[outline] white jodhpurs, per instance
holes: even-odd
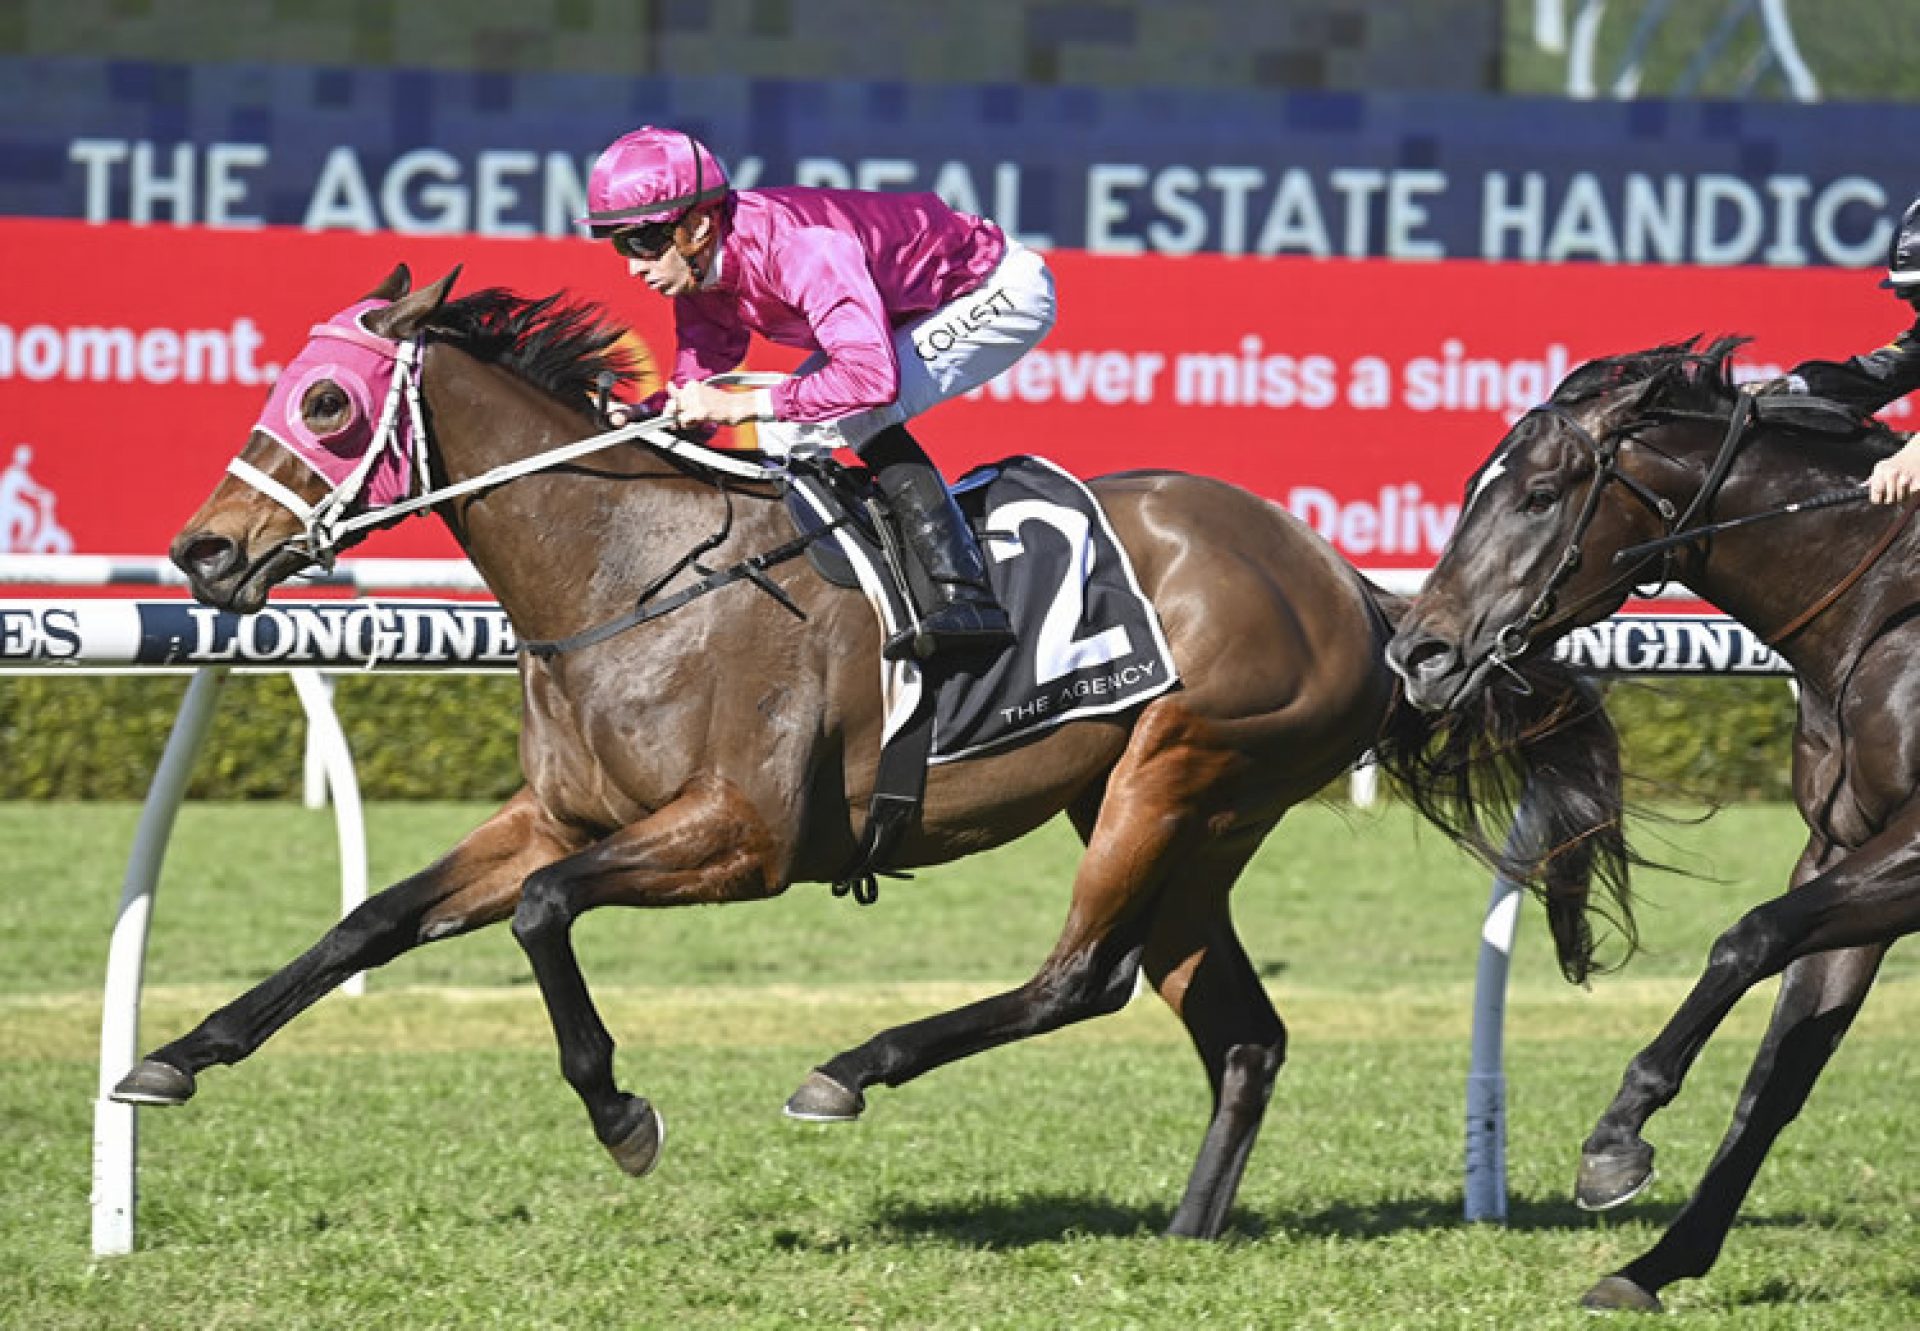
[[[900,391],[894,402],[832,421],[807,423],[762,421],[755,425],[758,447],[777,456],[816,456],[839,447],[857,447],[887,427],[905,422],[948,399],[974,390],[1011,366],[1045,337],[1056,320],[1054,279],[1040,254],[1011,240],[1001,261],[979,286],[941,308],[893,331],[893,344],[900,373]],[[825,361],[818,352],[795,371],[800,376],[811,372]]]

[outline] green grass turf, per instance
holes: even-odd
[[[1571,1305],[1592,1279],[1650,1244],[1713,1150],[1764,1017],[1771,986],[1742,1004],[1652,1132],[1664,1174],[1645,1199],[1611,1219],[1578,1214],[1566,1200],[1575,1151],[1630,1055],[1677,1002],[1714,932],[1780,885],[1800,838],[1789,810],[1748,806],[1666,832],[1664,854],[1718,880],[1647,876],[1644,955],[1583,993],[1556,978],[1536,909],[1525,915],[1509,1010],[1511,1224],[1461,1223],[1462,1104],[1474,950],[1487,876],[1404,814],[1302,809],[1256,861],[1237,897],[1244,936],[1293,1032],[1292,1050],[1226,1242],[1207,1246],[1159,1240],[1197,1148],[1207,1109],[1204,1083],[1176,1021],[1149,996],[1113,1018],[958,1064],[872,1098],[858,1126],[793,1125],[777,1109],[810,1065],[886,1026],[1019,982],[1045,952],[1063,916],[1076,843],[1057,825],[1018,846],[883,887],[880,905],[863,909],[809,887],[752,908],[590,915],[577,929],[584,965],[618,1041],[622,1082],[654,1098],[670,1124],[663,1166],[648,1180],[627,1180],[603,1157],[558,1069],[542,1007],[505,929],[427,948],[374,975],[366,998],[330,998],[238,1068],[210,1070],[190,1107],[143,1112],[139,1251],[106,1261],[88,1255],[87,1158],[105,942],[136,811],[129,806],[0,805],[10,867],[0,899],[0,1325],[26,1327],[1568,1327],[1592,1324]],[[1920,1010],[1911,968],[1897,952],[1858,1029],[1764,1173],[1717,1269],[1667,1292],[1680,1325],[1718,1327],[1904,1327],[1920,1323],[1920,1290],[1910,1259],[1920,1179],[1905,1145],[1917,1063],[1903,1034]],[[279,804],[185,809],[157,902],[143,1040],[158,1044],[290,957],[329,924],[337,893],[329,818]],[[380,805],[369,811],[377,882],[433,857],[486,811],[464,806]]]

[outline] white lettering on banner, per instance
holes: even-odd
[[[191,143],[174,144],[164,152],[148,141],[80,138],[69,143],[68,159],[83,168],[83,217],[96,223],[117,219],[112,206],[116,183],[126,191],[126,220],[144,223],[164,219],[181,226],[199,223],[229,227],[257,227],[264,223],[260,216],[239,209],[246,201],[249,186],[239,173],[262,168],[269,159],[265,144],[215,142],[202,149]],[[196,209],[196,198],[204,201],[204,207]]]
[[[454,234],[467,231],[469,224],[468,194],[458,186],[462,164],[451,154],[439,149],[414,149],[398,157],[384,175],[380,195],[383,212],[396,232],[424,234]],[[415,200],[426,210],[416,210]]]
[[[1721,172],[1655,177],[1632,171],[1619,178],[1617,199],[1599,177],[1589,172],[1573,173],[1559,197],[1552,197],[1545,173],[1489,171],[1482,179],[1479,258],[1554,262],[1582,258],[1608,263],[1687,263],[1716,266],[1753,263],[1787,266],[1804,265],[1813,257],[1838,266],[1871,265],[1884,254],[1892,226],[1885,191],[1870,178],[1846,175],[1817,186],[1805,176],[1767,176],[1758,182]]]
[[[1821,180],[1798,174],[1575,172],[1558,183],[1541,171],[1487,171],[1475,185],[1433,168],[1387,168],[1355,162],[1316,170],[1245,163],[1189,161],[1153,167],[1141,163],[1097,162],[1086,167],[1083,195],[1085,226],[1077,247],[1099,254],[1195,253],[1444,259],[1449,257],[1630,263],[1871,266],[1883,255],[1893,221],[1887,192],[1872,178],[1852,174]],[[576,234],[592,156],[509,147],[459,154],[436,147],[409,148],[371,171],[354,145],[337,144],[321,159],[300,220],[307,229],[511,236]],[[269,145],[235,142],[161,144],[141,139],[79,137],[68,141],[67,159],[80,168],[80,213],[87,219],[253,228],[264,223],[255,177],[271,164]],[[1037,249],[1054,248],[1055,236],[1022,230],[1022,164],[1003,160],[983,169],[949,158],[809,156],[794,161],[793,183],[892,190],[930,190],[960,210],[992,217],[1012,235]],[[766,184],[763,159],[750,156],[729,165],[736,188]],[[1435,233],[1443,218],[1451,235],[1474,237],[1458,255]]]
[[[1540,359],[1503,360],[1467,357],[1463,342],[1449,338],[1442,345],[1440,357],[1417,357],[1405,363],[1402,405],[1412,411],[1496,411],[1511,417],[1546,399],[1571,368],[1571,358],[1564,345],[1552,343]]]
[[[1508,359],[1470,356],[1461,339],[1446,339],[1437,356],[1416,356],[1397,366],[1376,355],[1358,355],[1346,366],[1344,383],[1339,363],[1325,353],[1270,353],[1258,334],[1244,334],[1234,351],[1153,351],[1036,349],[969,397],[1005,402],[1141,406],[1168,395],[1175,405],[1319,411],[1341,404],[1357,410],[1384,410],[1398,405],[1416,412],[1486,412],[1511,420],[1547,397],[1573,366],[1566,346],[1553,342],[1539,356]],[[1741,376],[1770,378],[1781,372],[1772,366],[1742,365]]]
[[[1448,180],[1442,171],[1342,167],[1327,172],[1327,188],[1339,198],[1337,243],[1310,174],[1296,169],[1280,173],[1277,186],[1266,169],[1250,165],[1172,166],[1153,170],[1139,163],[1096,163],[1087,170],[1085,249],[1095,253],[1191,253],[1207,248],[1234,255],[1249,252],[1248,236],[1255,236],[1251,253],[1364,256],[1374,251],[1373,216],[1383,215],[1379,253],[1398,258],[1444,258],[1445,245],[1423,231],[1431,219],[1426,197],[1446,192]]]
[[[1320,487],[1302,486],[1289,489],[1283,506],[1350,556],[1383,555],[1418,555],[1438,558],[1459,519],[1459,505],[1427,503],[1418,483],[1383,486],[1374,500],[1343,502],[1338,496]]]
[[[559,152],[540,154],[525,150],[484,150],[473,157],[470,186],[466,161],[440,149],[418,149],[399,155],[380,174],[376,189],[354,148],[340,144],[329,151],[309,198],[302,225],[311,230],[343,229],[364,232],[386,229],[409,234],[475,234],[512,237],[575,234],[575,219],[585,212],[585,180],[590,163]]]
[[[1153,402],[1157,378],[1168,358],[1161,352],[1083,351],[1052,350],[1042,347],[1026,355],[1011,368],[968,396],[986,396],[999,401],[1017,400],[1028,403],[1043,403],[1057,400],[1074,403],[1090,400],[1107,405],[1135,405]]]
[[[1332,359],[1320,353],[1297,357],[1285,354],[1266,354],[1261,337],[1250,334],[1242,338],[1237,353],[1183,353],[1174,361],[1175,401],[1182,405],[1219,406],[1301,407],[1315,411],[1329,406],[1338,398],[1337,367]]]
[[[1037,250],[1055,247],[1052,235],[1024,231],[1021,225],[1019,164],[1004,161],[994,164],[992,199],[984,199],[966,163],[947,159],[930,170],[911,158],[842,159],[823,157],[803,157],[794,162],[793,183],[806,186],[898,190],[930,190],[958,211],[992,217],[1010,236]],[[760,174],[758,159],[754,159],[751,176],[737,169],[731,177],[736,188],[751,188]]]
[[[241,315],[226,329],[127,328],[84,325],[57,327],[38,323],[19,328],[0,322],[0,381],[16,379],[42,383],[57,379],[109,383],[263,384],[279,372],[277,366],[256,364],[255,357],[262,343],[262,334],[252,319]]]

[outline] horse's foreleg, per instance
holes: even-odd
[[[1659,1035],[1629,1065],[1620,1089],[1584,1145],[1576,1198],[1582,1205],[1598,1209],[1627,1200],[1652,1176],[1652,1153],[1639,1134],[1651,1114],[1674,1098],[1699,1051],[1735,1002],[1759,981],[1820,953],[1859,948],[1855,961],[1807,968],[1809,992],[1784,996],[1768,1038],[1773,1075],[1758,1067],[1749,1082],[1759,1131],[1748,1141],[1737,1122],[1716,1187],[1698,1196],[1698,1221],[1682,1230],[1675,1244],[1642,1271],[1650,1281],[1693,1273],[1713,1260],[1693,1247],[1715,1232],[1721,1210],[1730,1218],[1768,1143],[1802,1102],[1826,1061],[1817,1048],[1831,1049],[1871,982],[1874,966],[1861,964],[1894,939],[1920,928],[1920,805],[1910,805],[1864,846],[1799,887],[1754,909],[1716,940],[1701,978]],[[1586,1297],[1593,1307],[1657,1307],[1653,1293],[1625,1273],[1601,1282]]]
[[[1228,894],[1246,859],[1238,854],[1227,864],[1186,871],[1158,902],[1144,962],[1150,981],[1186,1027],[1208,1075],[1213,1094],[1213,1114],[1184,1195],[1167,1231],[1170,1236],[1211,1239],[1222,1232],[1265,1114],[1277,1074],[1286,1056],[1287,1034],[1237,936],[1230,919]]]
[[[232,1064],[250,1055],[275,1032],[350,976],[385,963],[420,944],[468,932],[508,917],[528,873],[572,848],[558,840],[525,790],[433,866],[369,898],[323,936],[315,946],[236,1000],[207,1017],[187,1035],[152,1052],[114,1088],[113,1098],[135,1104],[179,1104],[192,1096],[197,1074],[213,1064]]]
[[[761,819],[748,799],[729,783],[700,781],[655,814],[532,874],[523,886],[511,927],[533,967],[559,1045],[562,1074],[584,1103],[597,1136],[623,1169],[638,1177],[653,1168],[662,1138],[661,1120],[649,1102],[618,1090],[613,1073],[614,1043],[594,1005],[570,940],[572,924],[582,912],[604,904],[643,907],[714,903],[767,897],[784,886]]]
[[[1658,1291],[1676,1280],[1704,1275],[1716,1260],[1736,1213],[1775,1139],[1800,1111],[1819,1076],[1857,1014],[1885,953],[1885,946],[1877,945],[1805,956],[1785,969],[1771,1021],[1741,1094],[1729,1131],[1691,1198],[1651,1249],[1588,1292],[1589,1307],[1654,1306]]]
[[[1652,1150],[1640,1136],[1646,1122],[1678,1094],[1685,1076],[1708,1039],[1737,1001],[1755,984],[1803,957],[1836,949],[1883,944],[1920,926],[1920,827],[1919,806],[1839,864],[1780,897],[1756,907],[1714,941],[1704,970],[1686,999],[1654,1040],[1630,1061],[1616,1095],[1585,1142],[1575,1199],[1586,1209],[1607,1209],[1634,1196],[1652,1176]]]

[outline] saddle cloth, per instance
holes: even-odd
[[[1129,710],[1174,688],[1179,682],[1160,622],[1094,497],[1080,481],[1043,459],[1021,456],[981,467],[961,478],[952,490],[987,557],[991,586],[1012,619],[1018,642],[997,657],[940,662],[929,762],[950,762],[982,754],[1071,720]],[[848,522],[829,533],[880,620],[884,637],[912,619],[880,550],[862,523]],[[914,716],[923,702],[930,675],[916,662],[880,662],[889,741]],[[826,483],[803,471],[792,476],[788,507],[804,530],[831,522],[843,508]]]

